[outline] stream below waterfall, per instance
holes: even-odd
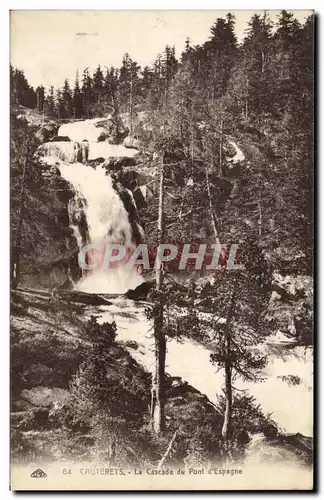
[[[271,413],[273,418],[283,432],[294,433],[299,432],[306,436],[312,436],[312,350],[301,346],[287,347],[278,337],[273,337],[266,343],[259,346],[262,352],[267,352],[269,361],[264,371],[265,381],[253,383],[237,380],[234,385],[239,389],[246,389],[248,394],[254,396],[265,413]],[[210,359],[211,350],[187,337],[183,337],[180,341],[173,339],[167,339],[166,373],[175,377],[180,377],[208,397],[211,402],[216,403],[217,397],[221,392],[224,382],[222,371],[217,372],[217,368],[211,364]],[[145,316],[144,306],[140,306],[127,299],[121,298],[108,300],[114,305],[100,307],[98,323],[115,321],[117,325],[117,340],[127,342],[131,341],[137,343],[138,347],[126,347],[135,360],[151,372],[154,365],[154,358],[153,341],[151,327]],[[301,382],[297,385],[290,385],[281,378],[289,375],[298,376]],[[277,347],[274,355],[272,351],[273,346]]]
[[[133,245],[131,228],[127,211],[112,183],[112,179],[101,166],[93,168],[77,161],[73,154],[80,149],[73,146],[74,142],[80,144],[84,141],[88,141],[91,157],[98,155],[104,159],[112,157],[134,156],[137,152],[122,145],[112,145],[107,142],[97,142],[102,131],[102,120],[86,120],[82,122],[66,124],[61,127],[58,135],[70,137],[71,142],[56,142],[43,144],[44,162],[57,165],[63,178],[70,182],[75,191],[75,198],[82,206],[87,222],[90,243],[119,242],[125,245]],[[313,404],[312,383],[312,350],[297,345],[288,347],[275,336],[259,348],[269,354],[269,361],[264,371],[265,382],[247,383],[236,381],[235,385],[240,389],[247,389],[248,393],[254,396],[265,413],[271,413],[273,418],[283,432],[295,433],[299,432],[307,436],[312,436],[312,408]],[[173,339],[167,342],[166,370],[170,375],[180,377],[215,402],[223,386],[223,376],[210,361],[210,350],[188,338],[183,338],[181,342]],[[115,321],[117,325],[117,341],[132,341],[138,344],[137,348],[127,347],[132,356],[150,372],[153,366],[153,342],[149,324],[146,318],[143,306],[122,297],[108,300],[113,304],[104,306],[96,310],[99,322]],[[122,294],[143,282],[143,278],[134,271],[127,271],[120,267],[116,269],[89,274],[81,279],[77,285],[77,289],[90,293]],[[293,386],[282,378],[291,375],[298,377],[299,383]],[[78,226],[71,223],[80,246],[82,239]],[[244,155],[236,144],[232,141],[238,155]]]

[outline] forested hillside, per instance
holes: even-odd
[[[111,115],[125,117],[131,135],[140,139],[147,150],[156,151],[163,149],[172,162],[177,162],[178,177],[183,176],[185,185],[192,173],[196,174],[195,183],[204,178],[203,168],[206,164],[217,177],[224,177],[226,166],[224,151],[231,148],[226,139],[231,136],[239,140],[247,160],[226,207],[221,203],[219,207],[218,222],[221,239],[237,240],[249,233],[259,238],[269,251],[277,247],[278,259],[284,256],[304,269],[309,269],[312,244],[312,166],[313,128],[312,124],[313,88],[313,20],[310,16],[302,26],[292,14],[282,11],[275,26],[270,21],[266,13],[262,16],[255,14],[250,20],[244,40],[239,45],[235,33],[235,16],[229,13],[225,18],[220,18],[212,25],[210,39],[200,46],[193,46],[187,38],[180,60],[176,60],[174,47],[166,46],[164,53],[156,58],[153,67],[142,68],[126,53],[120,68],[97,68],[92,76],[87,68],[81,76],[77,75],[73,86],[66,80],[62,88],[45,90],[41,85],[35,90],[30,87],[22,71],[11,69],[12,83],[12,103],[32,107],[45,114],[60,119],[84,118]],[[190,216],[180,218],[179,232],[185,227],[193,227],[199,214],[190,207],[197,208],[197,190],[180,187],[188,192],[184,214],[190,212]],[[226,190],[226,183],[216,183],[219,191]],[[249,191],[238,188],[248,182]],[[173,234],[179,228],[175,224]]]
[[[21,69],[11,68],[11,207],[12,341],[14,413],[14,454],[28,457],[58,456],[93,457],[98,455],[133,463],[165,463],[174,463],[193,464],[217,460],[228,462],[254,456],[255,434],[278,462],[295,460],[289,439],[300,440],[311,434],[311,408],[307,406],[312,388],[312,316],[314,149],[314,19],[312,15],[302,25],[290,12],[282,11],[274,24],[267,14],[251,16],[243,40],[237,40],[234,15],[230,13],[212,23],[208,40],[197,46],[187,37],[180,57],[169,44],[151,66],[142,67],[126,53],[119,68],[111,66],[80,70],[73,83],[66,79],[62,88],[31,87]],[[98,242],[147,243],[154,262],[158,243],[172,243],[180,250],[187,242],[195,252],[199,245],[221,245],[220,268],[177,268],[178,260],[155,270],[143,270],[140,286],[105,291],[81,287],[91,275],[76,265],[77,254],[85,245]],[[245,267],[234,271],[227,264],[231,244],[239,245],[239,261]],[[297,451],[302,462],[310,464],[311,444],[303,452]],[[39,429],[36,450],[31,452],[30,432]],[[56,391],[64,396],[62,406],[57,406]],[[289,457],[278,457],[289,443]],[[305,399],[308,413],[297,410]],[[105,285],[108,281],[106,270],[100,270]],[[31,406],[47,410],[39,416]],[[62,440],[56,449],[56,435]]]

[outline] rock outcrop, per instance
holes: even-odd
[[[312,344],[312,339],[313,317],[312,311],[313,293],[313,280],[311,276],[302,275],[292,276],[291,275],[283,276],[279,273],[275,272],[273,275],[272,288],[273,290],[269,302],[266,318],[275,327],[283,333],[305,344]]]

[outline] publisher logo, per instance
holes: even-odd
[[[40,469],[36,469],[30,476],[30,477],[35,478],[46,478],[47,476],[47,474],[43,471]]]

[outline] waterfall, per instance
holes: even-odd
[[[41,145],[39,149],[42,154],[47,158],[55,158],[60,161],[71,163],[81,162],[85,164],[88,159],[89,155],[89,144],[85,142],[59,141],[48,142]]]
[[[299,432],[306,436],[312,436],[313,408],[312,404],[313,396],[312,388],[313,384],[312,351],[301,346],[286,348],[279,336],[274,335],[264,343],[259,345],[260,352],[269,356],[268,363],[263,371],[264,381],[242,381],[239,377],[235,382],[235,387],[242,391],[247,391],[246,395],[254,396],[265,414],[270,414],[283,432],[294,433]],[[202,345],[184,335],[179,342],[177,338],[167,338],[167,349],[166,372],[175,377],[179,377],[207,396],[212,403],[217,404],[219,395],[224,384],[224,374],[215,367],[210,361],[211,347]],[[101,315],[98,320],[99,323],[116,321],[118,325],[118,339],[128,343],[135,342],[138,348],[127,347],[132,357],[150,372],[154,371],[154,340],[150,334],[151,326],[146,316],[144,309],[124,298],[111,299],[111,305],[101,307]],[[296,385],[289,384],[282,377],[291,375],[299,379],[300,383]],[[275,346],[280,350],[280,357],[270,349]]]
[[[81,142],[67,141],[53,141],[42,144],[39,149],[40,153],[46,158],[55,158],[60,161],[71,163],[76,163],[80,162],[86,164],[88,160],[92,160],[114,158],[133,158],[137,154],[137,150],[131,149],[121,145],[111,144],[107,142],[94,142],[92,143],[85,140]]]
[[[128,156],[133,156],[138,152],[118,145],[112,145],[107,142],[96,142],[100,128],[95,127],[97,120],[66,124],[60,128],[59,133],[75,140],[90,142],[60,141],[42,144],[43,162],[57,165],[63,178],[73,186],[75,194],[69,205],[70,224],[74,231],[80,249],[89,243],[102,245],[102,252],[97,251],[95,256],[88,252],[88,263],[98,263],[98,269],[91,271],[83,271],[83,276],[76,287],[80,290],[91,293],[124,293],[129,289],[133,289],[143,282],[143,278],[139,275],[135,269],[125,269],[125,265],[122,261],[112,268],[102,269],[105,245],[116,243],[123,245],[128,249],[135,248],[138,238],[144,233],[138,224],[128,212],[106,169],[99,165],[95,168],[85,165],[90,150],[95,150],[100,144],[100,151],[108,159],[113,149],[113,157],[124,157],[126,149]],[[137,213],[136,204],[134,213]],[[135,204],[133,197],[131,202]]]
[[[128,214],[118,194],[114,189],[111,178],[100,165],[94,169],[81,164],[74,164],[60,163],[59,168],[62,176],[73,185],[76,194],[75,198],[78,202],[78,209],[84,212],[87,227],[88,243],[118,243],[130,248],[134,247],[133,234]],[[107,293],[124,293],[129,289],[137,286],[144,281],[135,270],[126,270],[122,265],[115,268],[106,270],[102,269],[90,273],[81,279],[78,285],[78,289],[86,292]],[[78,242],[84,243],[85,236],[81,234],[80,224],[75,224],[73,220],[71,224],[76,234]]]

